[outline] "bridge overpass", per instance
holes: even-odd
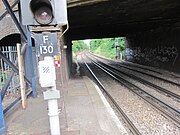
[[[148,65],[167,69],[176,72],[180,72],[178,68],[180,65],[180,58],[179,54],[180,48],[179,46],[180,42],[179,38],[180,34],[180,9],[180,2],[176,0],[150,0],[114,0],[116,1],[108,0],[98,0],[90,1],[74,0],[69,0],[68,11],[69,25],[70,23],[69,35],[72,40],[83,39],[88,39],[108,37],[117,37],[122,36],[126,37],[127,41],[127,55],[126,59],[130,61]]]
[[[72,60],[72,41],[76,40],[100,38],[121,37],[126,37],[126,60],[144,65],[162,68],[174,72],[180,73],[180,54],[179,56],[180,48],[180,9],[180,0],[68,0],[68,13],[69,29],[65,36],[59,39],[60,42],[59,46],[61,49],[61,66],[59,76],[61,75],[61,83],[65,83],[68,79],[71,68]],[[2,1],[0,3],[0,46],[15,46],[16,44],[21,42],[21,35],[13,20],[4,7]],[[36,71],[31,70],[37,66],[31,58],[35,59],[35,54],[32,53],[35,45],[30,34],[26,28],[27,42],[23,44],[31,44],[33,47],[28,46],[24,56],[25,60],[25,67],[27,78],[29,81],[31,87],[35,88]],[[19,13],[17,5],[20,0],[8,0],[17,18]],[[1,58],[6,61],[15,72],[19,70],[10,61],[10,57],[5,58],[4,54],[0,54]],[[1,96],[5,96],[4,95],[12,78],[10,78],[9,82],[5,84],[1,91]],[[8,51],[0,49],[2,51]]]
[[[179,39],[180,33],[180,2],[176,0],[114,0],[116,1],[111,0],[68,0],[68,14],[69,26],[70,26],[65,38],[65,44],[68,44],[67,54],[69,65],[71,62],[71,51],[72,40],[88,39],[110,37],[117,37],[121,36],[126,37],[126,60],[142,64],[163,68],[170,70],[174,72],[180,72],[178,67],[180,66],[180,58],[179,53],[180,49],[179,45],[180,41]],[[0,36],[0,45],[7,45],[14,44],[20,40],[20,35],[18,35],[19,32],[17,28],[9,15],[4,12],[3,4],[1,1],[0,6],[1,15],[0,28],[1,33]],[[18,14],[17,6],[14,6],[18,1],[9,0],[10,4],[13,5],[13,9],[16,15]],[[10,40],[15,37],[16,39]]]
[[[122,36],[126,36],[139,33],[151,31],[160,28],[174,27],[175,28],[179,26],[179,15],[180,9],[179,11],[180,3],[176,0],[150,0],[152,1],[144,0],[95,0],[91,1],[85,0],[87,1],[79,0],[69,0],[68,11],[68,15],[70,26],[70,32],[73,39],[96,38],[109,37]]]

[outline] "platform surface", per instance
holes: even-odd
[[[61,88],[59,88],[61,92],[61,97],[58,103],[60,111],[61,109],[60,117],[61,135],[116,135],[127,134],[126,130],[125,130],[107,102],[100,91],[94,83],[87,77],[77,77],[77,78],[69,80],[68,85]],[[41,91],[36,98],[28,98],[28,107],[25,111],[19,108],[11,115],[6,119],[7,127],[8,127],[7,131],[7,135],[50,135],[49,123],[48,118],[48,113],[47,102],[43,100],[43,95]]]

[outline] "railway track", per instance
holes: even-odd
[[[104,64],[101,60],[101,64],[105,65],[104,66],[109,68],[115,71],[119,71],[117,72],[120,73],[124,75],[132,78],[144,84],[154,88],[162,93],[164,93],[164,94],[172,97],[176,99],[176,101],[180,102],[180,95],[166,89],[159,86],[148,81],[137,76],[132,73],[126,72],[128,71],[123,71],[116,67],[109,65],[108,66],[105,62]],[[91,60],[93,58],[91,58],[88,56]],[[161,77],[160,80],[162,80]],[[169,80],[168,83],[170,83]],[[174,84],[174,83],[175,82],[171,83]],[[155,77],[154,75],[153,77]],[[159,79],[158,77],[157,79]]]
[[[156,68],[151,68],[153,67],[150,68],[146,66],[141,65],[128,62],[124,62],[121,64],[127,65],[125,66],[133,67],[146,70],[147,71],[151,71],[157,73],[161,75],[165,74],[164,73],[169,75],[175,78],[180,78],[180,75],[179,75],[172,73],[169,72],[164,70],[160,70]]]
[[[150,94],[146,92],[146,91],[139,87],[133,84],[126,79],[119,75],[119,71],[115,71],[118,69],[113,68],[112,70],[112,67],[98,63],[89,58],[92,62],[95,65],[100,69],[110,76],[114,79],[116,80],[126,87],[134,93],[150,104],[155,108],[159,110],[165,117],[170,119],[172,121],[179,127],[180,127],[180,114],[179,110],[176,109],[163,102],[157,98]]]
[[[175,76],[175,78],[173,77],[173,79],[168,79],[168,78],[163,76],[164,72],[161,71],[161,72],[157,70],[145,67],[146,66],[142,66],[135,64],[131,64],[126,62],[122,62],[117,64],[119,65],[117,66],[122,67],[128,69],[132,71],[136,71],[135,72],[143,74],[151,77],[156,78],[160,80],[165,82],[170,83],[177,86],[178,87],[180,87],[180,82],[175,81],[178,77],[169,73],[166,72],[166,74],[170,75],[169,74],[172,76]],[[103,59],[107,61],[111,61],[110,60],[97,56],[91,53],[89,53],[90,56],[96,59],[99,58],[99,59]],[[150,71],[152,73],[150,73],[146,71]]]
[[[125,113],[114,99],[111,95],[112,94],[109,94],[105,87],[103,85],[96,76],[87,63],[84,61],[85,64],[87,68],[91,74],[97,82],[102,89],[104,93],[105,93],[116,108],[121,115],[124,121],[128,127],[131,132],[135,135],[141,135],[141,133],[139,131],[131,121]]]

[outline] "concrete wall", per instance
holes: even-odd
[[[179,56],[180,48],[180,28],[176,27],[172,28],[160,28],[158,29],[145,32],[139,33],[134,34],[127,37],[126,59],[126,60],[137,63],[155,67],[163,68],[171,71],[180,73],[180,54]]]

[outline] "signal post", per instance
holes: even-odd
[[[20,0],[21,8],[22,20],[22,24],[25,25],[31,26],[33,31],[32,32],[34,36],[37,56],[39,59],[38,65],[39,75],[39,82],[42,88],[47,89],[43,93],[44,97],[45,98],[43,99],[48,101],[48,107],[49,113],[48,111],[51,134],[52,135],[60,135],[59,113],[58,108],[58,99],[60,98],[60,94],[59,90],[56,89],[56,76],[54,60],[54,56],[60,52],[60,49],[57,44],[58,44],[57,37],[57,32],[60,31],[57,25],[61,26],[66,25],[68,25],[67,16],[67,9],[66,0]]]

